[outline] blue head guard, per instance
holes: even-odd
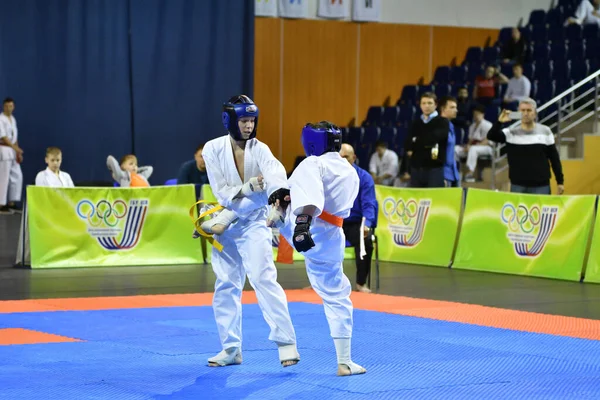
[[[255,123],[253,131],[248,140],[254,138],[255,138],[257,132],[258,118],[259,112],[258,108],[248,96],[244,95],[239,95],[230,98],[228,102],[223,105],[222,119],[224,127],[235,140],[244,140],[238,126],[239,119],[246,117],[255,117]]]
[[[322,121],[316,124],[310,124],[305,125],[302,131],[301,141],[305,151],[306,156],[319,156],[327,152],[340,152],[342,141],[342,135],[340,129],[335,125],[326,121]]]

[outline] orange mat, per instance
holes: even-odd
[[[44,343],[80,342],[81,340],[58,335],[21,328],[8,328],[4,329],[0,329],[0,346],[5,345],[39,344]]]
[[[451,302],[374,294],[352,292],[353,306],[358,309],[462,323],[522,331],[589,339],[600,340],[600,321],[580,318],[552,315]],[[201,293],[199,294],[150,295],[116,297],[44,299],[13,301],[0,301],[0,313],[87,310],[192,306],[209,306],[212,300],[212,293]],[[313,290],[290,290],[286,292],[289,302],[303,302],[320,304],[321,300]],[[254,291],[244,291],[243,304],[255,304],[257,300]]]

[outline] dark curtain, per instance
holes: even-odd
[[[253,1],[226,0],[210,1],[184,0],[131,0],[131,28],[134,106],[134,148],[140,163],[154,165],[155,182],[163,182],[167,179],[176,177],[177,170],[183,160],[192,159],[194,151],[199,144],[223,134],[224,130],[221,120],[221,104],[235,94],[246,93],[251,96],[253,73],[253,47],[254,33]]]
[[[23,171],[25,184],[33,183],[37,172],[45,168],[45,148],[58,145],[63,151],[63,169],[71,174],[74,181],[107,179],[106,157],[109,153],[120,154],[130,151],[132,142],[128,50],[128,11],[126,2],[119,0],[72,1],[44,0],[20,0],[16,1],[0,1],[0,97],[12,96],[15,101],[15,115],[19,130],[19,142],[24,151]]]
[[[23,167],[26,184],[31,184],[37,172],[45,168],[44,156],[47,146],[59,146],[63,151],[63,169],[71,174],[75,182],[111,180],[105,161],[109,153],[118,158],[127,153],[137,154],[140,164],[154,166],[154,174],[149,181],[154,185],[163,184],[167,179],[175,177],[180,164],[191,158],[198,144],[224,133],[219,114],[222,102],[234,94],[245,93],[252,96],[254,24],[254,1],[228,0],[0,0],[0,98],[14,97],[20,142],[25,152]]]

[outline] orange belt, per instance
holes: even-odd
[[[322,211],[318,218],[319,218],[326,222],[339,227],[343,227],[343,218],[336,216],[325,211]]]

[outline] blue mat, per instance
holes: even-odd
[[[239,366],[212,368],[206,367],[206,359],[220,350],[211,307],[189,307],[3,314],[0,323],[0,328],[24,328],[82,339],[86,342],[0,346],[0,399],[252,399],[514,399],[600,399],[600,341],[587,340],[513,331],[366,311],[355,310],[355,329],[353,343],[353,359],[368,369],[367,375],[340,378],[335,376],[336,368],[335,352],[321,305],[290,303],[290,309],[298,338],[302,361],[296,366],[284,369],[280,366],[276,346],[267,340],[268,330],[257,305],[245,305],[243,317],[244,345],[244,363]]]

